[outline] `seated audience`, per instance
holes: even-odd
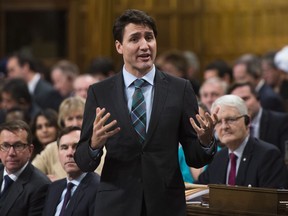
[[[58,151],[57,142],[49,143],[44,150],[40,154],[36,156],[32,162],[33,165],[39,169],[44,173],[53,181],[62,178],[66,177],[66,174],[60,163],[58,155]],[[68,127],[73,126],[82,127],[83,116],[85,103],[84,99],[79,97],[69,97],[62,102],[59,109],[58,120],[58,124],[60,128]],[[102,170],[104,159],[101,159],[101,164],[97,167],[96,171],[99,175]]]
[[[54,89],[50,83],[45,80],[41,78],[41,74],[38,72],[38,68],[35,59],[30,55],[22,53],[15,53],[8,57],[7,66],[7,72],[8,78],[20,78],[24,80],[29,88],[29,92],[32,96],[33,100],[41,109],[50,108],[57,110],[62,100],[62,98],[59,93],[59,92]],[[50,99],[53,98],[53,100]]]
[[[18,108],[22,110],[25,114],[24,116],[27,123],[29,123],[40,110],[40,107],[35,103],[34,102],[29,92],[28,87],[26,83],[23,79],[16,78],[14,79],[8,79],[4,84],[1,90],[1,100],[2,98],[1,104],[3,111],[7,111],[11,109]]]
[[[57,112],[54,110],[48,108],[48,109],[41,110],[40,112],[36,114],[35,118],[32,120],[31,125],[31,129],[33,136],[33,142],[34,148],[33,155],[31,159],[32,160],[33,160],[35,156],[41,152],[46,146],[57,139],[57,135],[59,128],[58,123],[57,125],[58,116]]]
[[[76,77],[78,76],[79,72],[78,66],[71,62],[66,60],[61,60],[52,67],[51,74],[51,79],[54,87],[60,94],[63,99],[73,95],[73,83]]]
[[[226,94],[227,88],[228,87],[226,82],[220,79],[220,78],[215,77],[213,78],[207,79],[201,86],[199,91],[200,95],[200,100],[207,108],[210,111],[212,103],[219,97],[225,94]]]
[[[100,81],[92,76],[93,75],[87,74],[83,74],[76,77],[73,83],[73,88],[74,96],[78,96],[83,98],[86,99],[87,97],[87,91],[90,85],[94,84],[95,83]]]
[[[88,72],[90,74],[96,79],[100,81],[112,76],[115,75],[115,69],[114,64],[111,58],[107,57],[97,57],[93,59],[89,67]]]
[[[57,141],[59,157],[60,162],[67,175],[66,178],[53,182],[50,186],[48,192],[43,213],[43,216],[59,215],[72,216],[95,216],[94,212],[95,200],[100,179],[99,175],[95,173],[91,172],[87,173],[82,172],[75,162],[74,159],[74,155],[76,148],[76,146],[80,138],[81,129],[78,127],[69,127],[65,128],[61,131]]]
[[[284,112],[284,102],[282,98],[278,94],[274,92],[272,88],[266,84],[263,78],[261,66],[261,62],[259,58],[251,54],[247,54],[240,57],[236,62],[233,68],[233,76],[235,82],[250,82],[259,96],[259,100],[263,108],[275,111],[279,111]]]
[[[28,125],[28,124],[21,120],[11,121],[0,125],[0,157],[3,164],[0,164],[0,182],[1,187],[0,200],[0,216],[36,216],[41,215],[43,209],[48,187],[50,183],[49,179],[29,162],[31,156],[33,151],[32,134]]]
[[[278,188],[287,188],[288,184],[288,179],[287,168],[278,148],[270,144],[249,135],[249,128],[250,120],[245,102],[239,97],[235,95],[226,95],[217,99],[213,104],[211,110],[213,113],[217,109],[219,109],[218,115],[218,122],[215,127],[216,132],[220,141],[225,147],[217,152],[213,160],[206,170],[200,175],[198,183],[205,184],[223,184],[243,186]]]
[[[219,77],[219,78],[227,83],[227,85],[230,85],[232,82],[233,78],[232,73],[232,69],[225,61],[221,60],[216,60],[211,62],[205,67],[204,72],[204,80],[206,80],[213,77]]]
[[[285,155],[286,151],[286,146],[288,142],[288,113],[276,112],[262,108],[259,100],[258,96],[253,87],[250,83],[236,83],[232,85],[228,91],[229,94],[237,95],[243,99],[247,107],[249,116],[251,120],[250,125],[250,134],[257,138],[272,144],[276,146],[280,149],[281,155],[288,158],[288,155]]]

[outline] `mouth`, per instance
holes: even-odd
[[[142,54],[138,55],[138,59],[139,58],[143,61],[149,61],[151,59],[151,55],[147,53],[148,54]]]

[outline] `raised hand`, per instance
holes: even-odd
[[[196,116],[197,121],[198,121],[200,126],[197,125],[192,117],[190,118],[190,122],[192,126],[196,132],[199,139],[202,145],[208,146],[211,142],[213,138],[214,134],[214,128],[218,120],[217,114],[219,110],[219,108],[215,110],[215,112],[210,115],[207,111],[205,114],[205,116],[201,117],[198,113]]]
[[[105,108],[96,107],[96,117],[93,124],[93,132],[91,140],[91,148],[94,149],[100,148],[104,146],[107,141],[108,138],[114,135],[120,131],[120,127],[118,127],[114,129],[112,129],[117,123],[117,121],[115,120],[111,121],[110,123],[106,124],[107,121],[111,115],[109,112],[105,114],[106,110]]]

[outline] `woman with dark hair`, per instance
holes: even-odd
[[[38,112],[31,123],[31,130],[33,134],[33,138],[34,150],[31,160],[44,149],[46,145],[54,141],[56,141],[58,133],[59,128],[57,123],[58,117],[58,116],[57,112],[51,109],[46,109],[39,112]]]

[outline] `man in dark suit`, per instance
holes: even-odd
[[[58,111],[59,106],[63,99],[59,93],[54,89],[52,85],[42,78],[40,73],[37,72],[37,67],[35,61],[31,56],[25,55],[21,53],[15,53],[8,57],[7,66],[7,73],[9,78],[21,78],[25,80],[28,86],[31,95],[34,101],[39,107],[43,109],[47,108],[51,108]]]
[[[235,95],[226,95],[217,99],[212,106],[212,111],[220,107],[218,114],[218,118],[219,120],[215,127],[216,132],[220,141],[225,147],[218,152],[212,162],[204,172],[199,176],[198,183],[205,184],[225,184],[243,186],[278,188],[287,188],[288,182],[287,168],[278,148],[273,145],[257,139],[249,135],[249,118],[247,108],[244,101],[239,97]]]
[[[47,177],[38,170],[29,162],[33,150],[32,135],[28,125],[24,122],[19,120],[17,121],[13,121],[0,125],[0,155],[3,165],[0,165],[0,183],[1,187],[0,200],[0,216],[37,216],[42,214],[45,198],[50,181]]]
[[[235,82],[250,82],[257,93],[262,107],[266,109],[276,111],[283,112],[285,111],[284,106],[284,102],[282,98],[278,94],[274,92],[272,88],[266,84],[263,78],[262,74],[263,72],[261,68],[260,59],[253,55],[249,54],[245,54],[238,59],[235,64],[233,68],[233,76]]]
[[[186,209],[184,189],[184,185],[178,162],[178,146],[180,141],[183,147],[188,166],[201,167],[212,160],[216,147],[213,136],[214,125],[217,120],[216,114],[208,114],[202,119],[198,114],[198,107],[196,98],[189,81],[171,76],[156,69],[154,63],[156,52],[156,41],[157,31],[155,21],[145,13],[137,10],[127,10],[116,21],[113,28],[116,50],[123,55],[124,65],[121,73],[93,85],[89,88],[85,108],[81,136],[75,155],[76,164],[84,171],[93,171],[99,164],[104,144],[107,150],[96,202],[96,214],[100,216],[132,216],[149,215],[182,216],[186,215]],[[145,86],[137,86],[141,83]],[[195,121],[200,122],[197,126]]]
[[[250,83],[234,83],[230,88],[228,92],[232,94],[240,97],[244,100],[246,105],[248,109],[248,113],[251,119],[250,129],[251,127],[252,131],[251,131],[253,136],[269,143],[273,144],[279,148],[282,156],[288,159],[288,156],[285,149],[288,147],[288,114],[280,112],[275,112],[262,108],[259,100],[257,94],[253,88]]]
[[[67,127],[62,130],[59,136],[57,141],[60,161],[63,168],[67,174],[67,178],[56,181],[51,184],[49,188],[48,193],[45,204],[43,215],[52,216],[52,215],[79,216],[83,215],[88,216],[94,216],[95,199],[100,179],[99,175],[93,172],[87,173],[83,173],[76,164],[73,158],[77,143],[80,138],[81,129],[78,127]],[[70,183],[74,184],[71,190],[71,197],[65,205],[65,198],[67,193],[67,185],[72,184]]]

